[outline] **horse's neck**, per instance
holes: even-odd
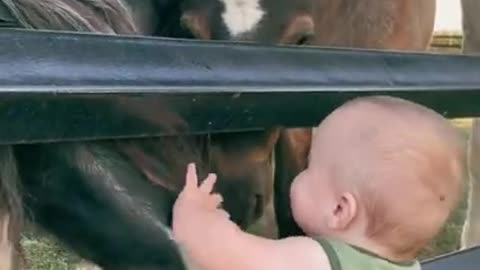
[[[141,34],[146,35],[153,35],[160,21],[158,9],[157,5],[155,4],[155,0],[124,0],[129,7],[132,13],[133,18],[137,27],[137,29]]]

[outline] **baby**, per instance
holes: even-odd
[[[416,256],[439,232],[457,203],[463,189],[464,151],[462,140],[448,121],[434,111],[408,101],[396,98],[376,96],[356,99],[346,103],[328,116],[314,132],[308,167],[293,180],[290,196],[294,218],[308,237],[292,237],[279,240],[266,239],[243,232],[228,218],[228,214],[218,207],[222,200],[220,195],[211,193],[216,177],[211,173],[199,186],[194,165],[189,164],[185,188],[176,201],[173,216],[173,235],[189,261],[198,268],[208,270],[280,270],[305,269],[326,270],[420,269]]]

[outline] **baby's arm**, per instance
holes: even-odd
[[[319,243],[309,238],[303,237],[293,237],[280,240],[273,240],[259,237],[243,232],[230,220],[223,210],[217,208],[220,201],[218,195],[210,195],[215,179],[212,175],[204,181],[200,187],[197,186],[196,174],[192,177],[194,168],[189,167],[186,186],[176,203],[174,210],[173,230],[175,239],[186,253],[187,257],[202,269],[211,270],[246,270],[263,269],[288,270],[297,269],[330,270],[328,258]]]
[[[330,270],[330,266],[325,253],[319,244],[308,238],[302,237],[288,238],[280,240],[273,240],[262,238],[239,231],[235,232],[225,228],[225,231],[217,227],[213,237],[209,234],[200,234],[200,237],[190,239],[181,243],[185,247],[187,256],[202,269],[211,270],[263,270],[267,269],[284,270],[292,270],[296,269],[309,270]]]

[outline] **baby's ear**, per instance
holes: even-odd
[[[340,195],[337,199],[335,209],[333,209],[333,213],[331,214],[328,226],[334,230],[343,230],[347,229],[357,214],[358,208],[358,203],[356,198],[353,194],[349,192],[345,192]]]

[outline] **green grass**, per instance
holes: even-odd
[[[39,233],[34,233],[26,232],[22,237],[22,245],[24,249],[26,259],[27,269],[32,270],[74,270],[75,265],[80,262],[80,259],[57,241],[49,237]]]

